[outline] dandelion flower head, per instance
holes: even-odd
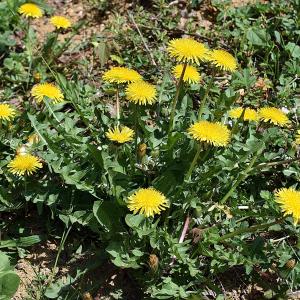
[[[109,129],[106,133],[107,138],[112,141],[117,143],[122,144],[126,142],[132,141],[134,136],[134,131],[131,129],[125,126],[120,129],[120,128],[116,126],[112,129]]]
[[[284,213],[284,216],[288,215],[292,215],[292,216],[294,220],[294,223],[296,226],[300,219],[300,191],[298,191],[293,188],[282,188],[277,191],[275,195],[276,199],[276,202],[280,204],[281,208]]]
[[[63,28],[61,29],[66,29],[70,27],[71,27],[71,22],[68,18],[61,16],[55,16],[51,17],[50,21],[52,25],[56,27],[58,29]]]
[[[189,38],[181,38],[177,39],[174,39],[169,42],[168,49],[167,49],[171,57],[175,58],[177,61],[182,62],[186,61],[186,62],[199,64],[203,60],[207,59],[208,50],[206,46],[202,43],[196,41],[196,40]]]
[[[277,108],[273,107],[264,107],[266,108],[261,108],[259,111],[259,115],[260,119],[264,122],[269,122],[279,126],[285,126],[289,124],[291,122],[290,121],[285,113],[281,110]]]
[[[190,126],[188,130],[189,134],[196,140],[203,142],[206,142],[215,146],[220,146],[224,147],[227,146],[230,140],[230,130],[224,125],[218,122],[215,123],[204,120],[202,120]]]
[[[40,83],[42,84],[37,84],[34,86],[33,87],[31,91],[31,95],[35,98],[38,103],[42,102],[44,99],[44,97],[46,97],[53,101],[55,103],[63,102],[64,101],[64,97],[61,91],[58,87],[51,83]]]
[[[183,78],[184,83],[185,82],[192,83],[197,83],[199,82],[201,78],[199,73],[195,67],[190,65],[187,65],[186,68]],[[185,65],[181,64],[174,67],[173,72],[174,77],[179,80],[181,76],[184,66]]]
[[[246,108],[245,110],[243,119],[246,121],[258,121],[258,116],[257,112],[253,109],[249,108]],[[234,119],[239,119],[241,116],[243,112],[244,108],[240,107],[236,108],[235,108],[229,111],[229,116]]]
[[[36,4],[30,3],[25,3],[19,7],[18,12],[23,15],[23,16],[27,18],[30,17],[34,18],[38,18],[42,17],[43,13],[43,12]]]
[[[209,54],[209,58],[208,60],[210,61],[216,66],[223,70],[232,72],[236,70],[237,68],[237,62],[235,58],[228,52],[224,50],[211,50]]]
[[[42,168],[42,164],[38,158],[30,154],[18,154],[8,165],[9,171],[14,174],[20,176],[27,175],[25,174],[30,175],[35,172],[38,170],[36,169]]]
[[[125,92],[127,100],[136,104],[145,105],[154,103],[156,99],[156,96],[157,92],[155,86],[144,81],[138,81],[128,85]]]
[[[0,121],[3,120],[8,121],[14,118],[14,117],[16,113],[14,108],[13,108],[8,104],[0,104]]]
[[[168,207],[168,201],[164,195],[159,191],[151,187],[149,188],[141,188],[128,198],[128,204],[127,204],[130,211],[133,211],[134,214],[138,213],[143,215],[146,217],[150,217],[156,215],[154,214],[159,214]]]
[[[142,80],[142,76],[137,72],[134,70],[124,67],[112,67],[111,69],[105,72],[103,76],[103,80],[112,83],[127,83],[134,82]]]

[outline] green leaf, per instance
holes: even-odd
[[[103,151],[98,150],[96,146],[91,144],[89,144],[87,145],[90,152],[96,163],[102,168],[104,167],[104,163],[102,155]]]
[[[42,236],[38,235],[31,235],[33,236],[23,237],[22,237],[18,239],[4,240],[0,241],[0,248],[6,248],[25,247],[29,247],[42,241]]]
[[[254,45],[263,46],[268,45],[269,36],[266,30],[264,29],[255,28],[252,28],[248,29],[246,36],[250,43],[251,43]]]
[[[110,52],[106,42],[100,42],[96,44],[94,44],[95,48],[95,52],[98,56],[100,63],[101,67],[103,67],[106,63],[108,60],[109,56],[109,52]]]
[[[112,261],[116,266],[124,268],[132,268],[136,269],[140,267],[137,261],[140,257],[141,256],[130,256],[124,248],[121,242],[114,241],[109,244],[109,245],[106,249],[106,250],[112,257]],[[135,252],[135,253],[140,255],[141,253],[137,248]]]
[[[0,294],[3,298],[3,296],[7,297],[7,299],[11,299],[11,298],[16,292],[20,283],[20,279],[18,275],[15,272],[11,271],[7,271],[5,272],[0,272]]]
[[[299,58],[300,56],[300,46],[296,45],[295,43],[289,42],[286,46],[285,48],[288,50],[293,58]]]
[[[9,257],[7,255],[0,251],[0,272],[2,272],[9,269],[10,268]]]
[[[120,219],[122,215],[122,211],[118,203],[113,201],[95,201],[93,207],[93,213],[97,220],[104,229],[112,234],[117,231],[119,231],[123,228],[121,224]]]
[[[10,269],[12,269],[10,265],[9,258],[6,254],[0,251],[0,300],[9,300],[14,295],[17,290],[20,283],[20,279],[18,275],[14,272]]]
[[[141,223],[145,218],[144,216],[139,214],[135,215],[131,214],[127,214],[125,218],[125,221],[128,226],[132,228],[134,228],[139,227],[139,226]]]
[[[110,55],[110,59],[117,62],[119,65],[123,65],[124,63],[124,61],[122,57],[115,55],[111,54],[113,55]]]

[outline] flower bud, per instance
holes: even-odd
[[[139,159],[141,159],[146,155],[147,145],[145,143],[141,143],[140,145],[139,143],[138,150],[138,155]]]
[[[41,74],[38,72],[34,72],[33,77],[35,82],[40,82],[41,78]]]
[[[296,264],[296,260],[295,259],[291,259],[287,261],[285,265],[287,267],[285,268],[292,269],[294,268]]]
[[[90,293],[89,292],[85,292],[83,295],[83,300],[93,300],[93,299]]]
[[[151,269],[151,270],[155,272],[156,270],[157,272],[159,261],[158,257],[154,254],[152,254],[149,256],[149,260],[148,262],[149,266]]]

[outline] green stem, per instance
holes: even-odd
[[[170,136],[171,131],[173,130],[175,113],[176,109],[176,107],[178,100],[182,84],[184,75],[186,70],[187,64],[187,63],[185,60],[183,67],[178,83],[176,87],[176,93],[172,103],[172,108],[170,116],[170,120],[169,124],[168,135]]]
[[[81,28],[84,23],[82,23],[74,29],[71,34],[60,47],[56,53],[54,53],[51,59],[50,64],[52,63],[54,59],[58,58],[64,53],[71,43],[73,38],[78,32],[80,28]],[[57,37],[59,32],[56,31]]]
[[[61,241],[56,257],[55,261],[50,277],[48,285],[50,286],[52,282],[55,275],[56,270],[59,258],[61,253],[64,248],[64,245],[72,227],[72,225],[68,228],[67,232],[66,229],[65,229],[62,236]]]
[[[251,226],[247,228],[241,228],[229,233],[222,236],[218,239],[218,242],[222,242],[227,239],[232,238],[238,235],[240,235],[246,233],[252,233],[269,227],[279,223],[284,219],[284,217],[269,223],[267,223],[256,225]]]
[[[138,121],[139,113],[138,108],[139,110],[138,104],[135,104],[135,116],[134,114],[135,120],[135,124],[134,128],[135,132],[135,148],[136,158],[138,162]]]
[[[241,228],[229,233],[222,236],[216,241],[218,242],[216,243],[225,241],[227,239],[232,238],[238,235],[246,233],[252,233],[272,226],[282,222],[285,218],[286,217],[283,217],[275,221],[268,223],[267,223],[256,225],[251,226],[247,228]],[[200,249],[199,245],[193,252],[191,256],[193,258],[195,258]],[[202,233],[203,233],[208,230],[217,226],[217,224],[216,224],[209,227],[202,229]],[[243,218],[242,218],[236,222],[238,223],[250,217],[248,216]]]
[[[119,93],[119,86],[117,83],[116,94],[116,110],[117,120],[117,124],[119,127],[120,113],[120,108]]]
[[[25,197],[27,193],[27,178],[28,177],[24,176],[24,187]]]
[[[211,150],[211,148],[208,144],[207,147],[206,151],[205,149],[204,155],[201,156],[201,162],[204,162],[209,154]]]
[[[233,193],[242,181],[243,181],[248,177],[249,173],[252,169],[252,168],[258,157],[261,153],[262,152],[262,148],[257,151],[257,152],[253,157],[246,169],[245,168],[244,172],[239,173],[239,174],[234,184],[222,199],[219,203],[223,204],[231,197]]]
[[[53,36],[53,40],[52,40],[50,45],[49,46],[48,48],[47,46],[47,52],[45,52],[45,55],[47,59],[48,57],[48,61],[49,65],[51,65],[53,61],[54,61],[57,56],[55,55],[55,51],[54,51],[56,43],[57,45],[58,39],[58,31],[55,31]]]
[[[26,48],[28,52],[28,58],[29,64],[28,68],[27,77],[26,87],[28,90],[29,85],[30,77],[32,66],[32,44],[30,38],[30,19],[29,17],[27,24],[27,29],[26,44]]]
[[[60,126],[61,126],[60,122],[55,113],[51,107],[51,106],[46,98],[44,101],[45,105],[52,115],[58,124]]]
[[[260,164],[256,167],[259,169],[267,167],[275,166],[285,164],[289,164],[296,161],[300,161],[300,157],[296,157],[296,158],[284,160],[278,161],[276,161],[265,163]]]
[[[185,180],[189,180],[194,169],[200,154],[201,148],[200,144],[197,144],[197,151],[191,164],[189,169],[187,173],[186,172]]]
[[[200,105],[198,112],[198,120],[200,120],[202,116],[203,111],[206,103],[207,98],[212,87],[214,80],[214,71],[209,82],[205,93]]]

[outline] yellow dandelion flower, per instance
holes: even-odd
[[[168,47],[168,51],[171,57],[173,57],[178,61],[186,61],[190,63],[194,63],[199,64],[201,60],[202,61],[208,58],[207,57],[208,50],[204,44],[196,41],[194,39],[188,38],[181,38],[179,39],[174,39],[170,41]]]
[[[197,83],[199,82],[201,78],[199,73],[195,67],[190,65],[187,65],[183,78],[184,83],[185,82],[192,83]],[[182,64],[174,67],[173,72],[174,77],[179,80],[181,76],[183,69],[184,65]]]
[[[191,134],[194,139],[202,142],[206,142],[211,144],[215,146],[227,146],[230,140],[230,130],[224,125],[218,122],[215,123],[207,121],[200,121],[190,126],[188,130],[189,134]]]
[[[63,29],[67,29],[67,28],[71,27],[71,21],[69,19],[62,16],[53,16],[52,18],[51,16],[50,23],[58,29],[63,28]]]
[[[40,8],[40,7],[32,3],[25,3],[19,7],[18,12],[27,18],[30,17],[34,18],[38,18],[42,17],[43,13],[43,12]]]
[[[154,216],[155,214],[159,214],[168,207],[168,201],[164,195],[162,193],[151,187],[146,189],[142,188],[141,188],[128,198],[128,205],[127,205],[130,211],[134,211],[133,212],[135,215],[137,213],[142,214],[146,217]]]
[[[127,100],[136,104],[145,105],[154,103],[156,99],[156,94],[157,92],[155,86],[146,82],[142,81],[138,81],[128,85],[126,89],[126,96]]]
[[[60,89],[53,84],[49,83],[40,83],[42,84],[37,84],[34,86],[33,87],[31,91],[31,95],[35,98],[38,103],[42,102],[45,96],[46,97],[50,99],[55,103],[63,102],[64,101],[64,97]]]
[[[16,113],[14,109],[8,104],[0,104],[0,121],[3,120],[8,121],[14,118],[14,117]]]
[[[231,54],[224,50],[213,50],[209,52],[208,60],[218,67],[224,70],[233,72],[234,71],[237,69],[237,62],[236,60]]]
[[[266,122],[270,122],[276,125],[283,126],[287,125],[291,122],[290,121],[285,113],[281,110],[277,108],[273,107],[264,107],[266,108],[261,108],[259,111],[259,117],[262,121]]]
[[[112,83],[127,83],[134,82],[142,80],[142,76],[137,72],[135,70],[129,69],[125,67],[112,67],[111,69],[105,72],[103,76],[103,80]]]
[[[297,134],[295,139],[295,143],[299,145],[300,145],[300,130],[297,130]]]
[[[36,169],[42,168],[42,164],[38,158],[30,154],[23,154],[21,155],[17,155],[8,165],[9,171],[14,174],[20,176],[27,175],[25,174],[30,175],[35,172],[38,170]]]
[[[257,112],[253,109],[249,108],[246,108],[245,111],[243,119],[246,121],[258,121],[258,116]],[[241,116],[243,112],[244,108],[240,107],[232,109],[229,112],[229,116],[234,119],[239,119]]]
[[[284,216],[288,215],[292,215],[292,216],[294,220],[294,223],[296,226],[300,219],[300,191],[298,191],[293,188],[281,188],[281,189],[277,191],[275,195],[276,199],[276,202],[280,204],[282,211],[284,212]]]
[[[107,138],[114,142],[116,142],[122,144],[133,140],[134,132],[134,131],[129,128],[125,126],[120,129],[119,127],[114,127],[113,129],[109,129],[106,133]]]

